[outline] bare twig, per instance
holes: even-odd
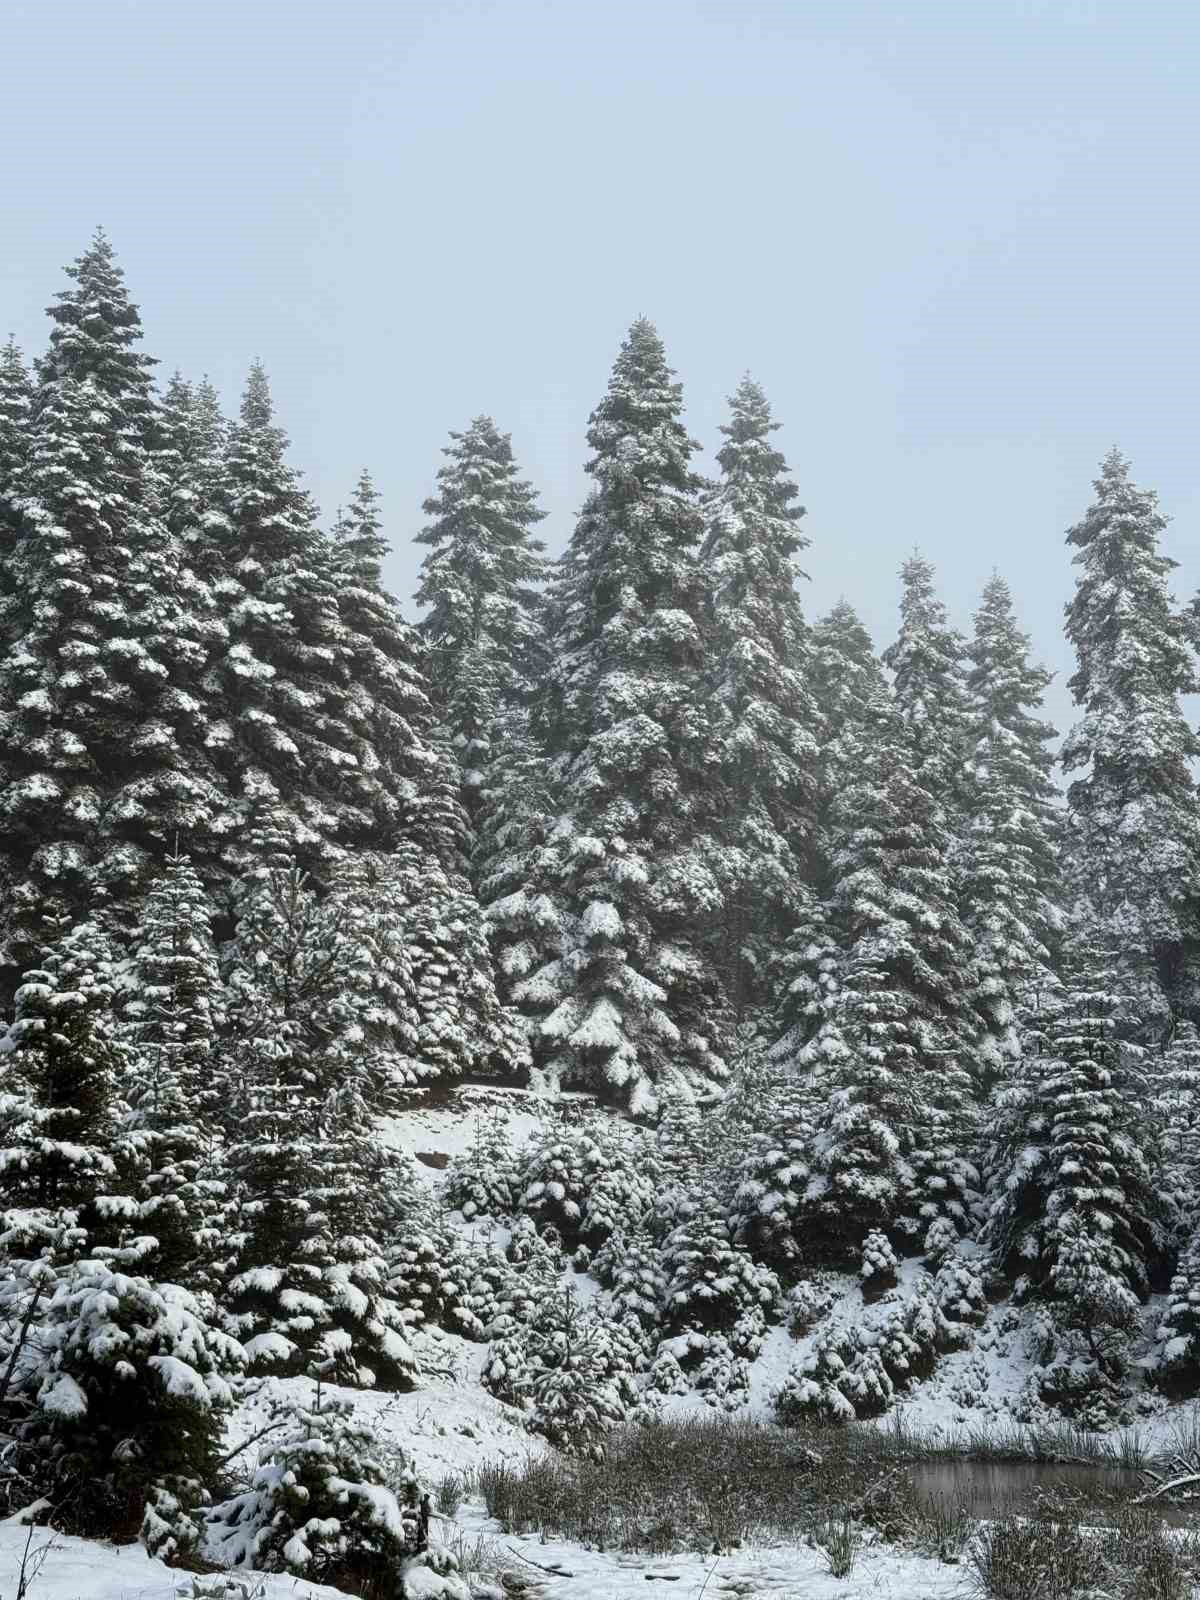
[[[248,1438],[225,1455],[219,1459],[218,1465],[223,1466],[252,1445],[271,1433],[287,1425],[289,1419],[282,1419],[269,1424]]]
[[[1176,1491],[1182,1488],[1200,1484],[1200,1472],[1191,1471],[1183,1475],[1159,1483],[1153,1488],[1136,1497],[1133,1503],[1140,1504],[1149,1502]]]
[[[559,1565],[547,1566],[532,1560],[524,1555],[514,1547],[508,1546],[511,1551],[520,1559],[536,1569],[554,1576],[569,1578],[575,1575],[567,1571]]]
[[[5,1401],[20,1354],[28,1340],[36,1310],[45,1293],[47,1278],[41,1277],[36,1284],[18,1331],[18,1335],[0,1382],[0,1406]]]

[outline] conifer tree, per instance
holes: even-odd
[[[560,955],[564,924],[562,911],[554,894],[551,794],[547,763],[524,708],[515,707],[498,720],[492,756],[479,797],[472,855],[472,876],[485,909],[500,999],[511,1006],[516,986]]]
[[[32,385],[20,350],[11,336],[0,349],[0,487],[6,489],[17,481],[25,457],[24,440],[32,397]]]
[[[869,634],[851,605],[843,598],[811,629],[808,652],[821,749],[821,811],[824,816],[833,797],[839,793],[850,773],[829,758],[853,754],[854,746],[848,742],[838,743],[840,737],[864,726],[870,720],[873,705],[884,678]]]
[[[724,1014],[716,975],[697,930],[722,907],[720,886],[706,855],[712,846],[703,829],[712,804],[701,769],[705,732],[697,690],[703,668],[699,578],[693,555],[703,527],[691,457],[696,447],[681,422],[681,394],[654,326],[642,319],[632,326],[589,427],[593,484],[551,593],[553,666],[541,717],[550,743],[556,803],[552,889],[568,921],[564,953],[516,985],[515,996],[542,1018],[537,1034],[551,1076],[596,1084],[640,1111],[653,1111],[661,1090],[675,1083],[688,1091],[725,1073],[718,1047]]]
[[[414,987],[415,1034],[412,1049],[422,1075],[479,1074],[506,1077],[522,1072],[529,1064],[528,1045],[517,1014],[503,1006],[498,995],[485,923],[477,900],[464,877],[448,872],[415,845],[405,844],[381,865],[377,880],[394,925],[402,929]]]
[[[723,476],[705,506],[707,534],[699,556],[708,589],[708,678],[715,721],[712,755],[721,781],[719,831],[725,949],[718,955],[736,1017],[765,998],[769,957],[797,910],[801,879],[808,874],[816,803],[817,710],[811,694],[807,631],[795,585],[795,556],[810,543],[798,530],[803,513],[784,458],[769,440],[776,428],[763,390],[747,375],[731,400],[731,421],[721,427],[726,440],[717,456]]]
[[[914,762],[898,716],[882,688],[871,711],[869,751],[833,811],[838,835],[830,908],[843,954],[834,981],[815,1006],[815,1031],[794,1059],[808,1076],[799,1107],[767,1151],[754,1152],[735,1207],[742,1231],[759,1253],[780,1263],[804,1257],[857,1265],[864,1238],[875,1228],[899,1240],[922,1236],[941,1216],[965,1233],[977,1176],[972,1165],[975,1028],[969,1002],[969,939],[958,915],[948,864],[948,841],[937,806]]]
[[[897,639],[883,654],[883,661],[893,674],[895,698],[922,783],[944,811],[949,824],[955,828],[960,820],[970,728],[970,711],[965,679],[966,640],[949,625],[945,607],[935,594],[933,566],[917,552],[902,567],[901,627]]]
[[[229,431],[215,390],[206,378],[196,385],[175,373],[166,386],[157,416],[155,430],[157,464],[166,478],[164,516],[169,528],[183,539],[193,562],[203,567],[206,519],[214,515]]]
[[[543,661],[541,600],[536,588],[545,575],[544,543],[531,533],[544,516],[531,483],[519,477],[509,435],[501,434],[492,418],[480,415],[462,433],[452,433],[445,466],[438,471],[438,491],[424,502],[424,512],[433,519],[416,538],[431,549],[423,561],[416,599],[429,613],[419,626],[429,648],[429,675],[434,702],[462,772],[463,798],[471,817],[475,815],[493,751],[495,720],[514,706],[527,703],[540,677]]]
[[[1029,661],[1029,638],[1018,629],[1007,584],[996,574],[984,589],[970,649],[973,747],[967,782],[967,827],[960,864],[964,910],[977,962],[975,1004],[985,1024],[995,1067],[1019,1054],[1018,1029],[1022,1016],[1037,1007],[1055,987],[1054,963],[1062,929],[1060,855],[1061,820],[1051,773],[1054,758],[1047,746],[1055,731],[1036,716],[1052,675]]]
[[[1200,1032],[1194,1023],[1185,1020],[1177,1022],[1165,1050],[1150,1057],[1147,1074],[1152,1088],[1148,1108],[1152,1139],[1151,1158],[1156,1188],[1169,1210],[1177,1246],[1187,1246],[1198,1219],[1197,1191],[1200,1186]]]
[[[5,782],[0,807],[0,843],[16,883],[12,913],[18,925],[52,896],[74,915],[107,898],[122,902],[137,890],[163,840],[215,827],[223,808],[188,687],[209,646],[207,623],[196,597],[197,584],[166,533],[161,515],[164,486],[153,456],[155,413],[149,358],[137,352],[140,324],[107,240],[101,233],[68,272],[73,282],[51,308],[50,348],[39,364],[31,408],[28,451],[15,496],[8,490],[5,517],[19,520],[8,568],[4,658],[0,663],[0,718]]]
[[[210,558],[219,569],[214,588],[228,620],[228,645],[210,668],[206,687],[227,709],[219,755],[229,788],[248,805],[251,794],[269,793],[288,834],[291,847],[305,864],[315,864],[337,847],[367,831],[375,802],[381,800],[363,730],[351,722],[352,705],[345,692],[351,678],[338,615],[336,570],[332,550],[316,526],[315,509],[286,458],[287,436],[276,424],[266,375],[257,364],[251,369],[238,420],[230,432],[219,499],[221,515],[210,542]]]
[[[227,1331],[244,1345],[251,1370],[295,1376],[323,1363],[339,1383],[388,1389],[410,1389],[416,1367],[400,1309],[388,1294],[386,1254],[374,1230],[387,1179],[368,1132],[362,1102],[351,1090],[320,1099],[308,1089],[285,1058],[274,1059],[264,1042],[252,1060],[239,1106],[239,1134],[227,1149],[228,1179],[237,1199],[223,1306]]]
[[[26,1486],[54,1504],[56,1515],[72,1532],[121,1540],[134,1537],[140,1528],[150,1550],[169,1559],[194,1556],[200,1544],[203,1512],[220,1465],[224,1418],[233,1404],[229,1380],[243,1364],[240,1347],[210,1324],[201,1305],[182,1288],[122,1272],[103,1259],[85,1259],[64,1270],[47,1307],[37,1339],[39,1363],[17,1374],[27,1407],[15,1430],[11,1461]]]
[[[1080,772],[1068,791],[1068,844],[1078,892],[1099,937],[1123,950],[1124,983],[1133,984],[1143,1031],[1162,1035],[1171,1010],[1188,1011],[1196,1005],[1196,913],[1200,884],[1200,818],[1190,766],[1200,746],[1184,715],[1180,697],[1196,690],[1196,669],[1186,630],[1167,587],[1175,562],[1161,552],[1160,539],[1166,524],[1153,493],[1135,487],[1126,461],[1114,448],[1102,463],[1094,504],[1067,535],[1078,571],[1076,592],[1066,609],[1067,633],[1076,651],[1077,669],[1069,683],[1080,717],[1065,739],[1060,757],[1066,772]]]
[[[27,972],[15,995],[15,1018],[0,1041],[0,1052],[6,1060],[5,1092],[0,1099],[0,1191],[6,1211],[6,1230],[35,1238],[55,1216],[80,1225],[92,1246],[111,1237],[110,1218],[120,1205],[99,1205],[117,1186],[118,1092],[127,1061],[112,1032],[111,989],[103,976],[109,952],[103,934],[93,923],[67,929],[42,949],[42,966]]]
[[[362,835],[359,847],[380,848],[401,838],[436,859],[448,873],[465,874],[470,844],[467,818],[461,803],[458,764],[441,729],[428,690],[429,653],[417,630],[404,621],[396,601],[382,586],[382,568],[388,547],[382,528],[379,497],[367,472],[363,471],[347,509],[338,518],[334,531],[336,598],[349,677],[342,691],[344,712],[367,739],[368,770],[388,797],[389,829]]]
[[[348,507],[340,513],[334,528],[334,540],[341,565],[357,583],[369,588],[381,589],[383,564],[389,549],[383,530],[379,496],[369,472],[363,468]]]
[[[28,429],[31,406],[32,386],[19,349],[10,337],[0,351],[0,607],[9,594],[12,580],[11,566],[17,527],[17,511],[13,503],[20,494],[28,450]],[[7,618],[0,610],[0,638],[6,638]]]
[[[289,1573],[308,1582],[392,1600],[415,1594],[430,1600],[466,1600],[470,1590],[455,1574],[453,1559],[446,1554],[440,1574],[425,1566],[429,1507],[409,1469],[401,1463],[401,1482],[397,1482],[395,1461],[384,1456],[373,1432],[357,1417],[349,1401],[318,1386],[312,1396],[279,1395],[272,1401],[268,1443],[247,1487],[213,1508],[209,1516],[209,1541],[224,1567]]]
[[[809,867],[812,891],[797,908],[795,920],[772,966],[773,1010],[770,1032],[783,1059],[794,1054],[820,1022],[821,1006],[835,984],[840,955],[828,901],[835,881],[833,858],[839,846],[839,833],[833,810],[848,786],[861,778],[860,765],[869,751],[873,712],[886,685],[868,633],[851,606],[843,599],[811,629],[808,656],[816,711],[819,752],[815,825]]]
[[[158,1241],[153,1263],[156,1275],[194,1290],[207,1286],[219,1227],[218,1214],[223,1191],[215,1173],[214,1146],[216,1130],[226,1116],[217,1045],[219,974],[207,895],[188,858],[175,854],[152,885],[144,903],[140,933],[125,980],[129,996],[121,1032],[131,1055],[127,1095],[132,1107],[132,1141],[138,1151],[140,1226]]]
[[[1162,1206],[1154,1192],[1146,1151],[1146,1130],[1127,1050],[1116,1039],[1120,1011],[1119,972],[1111,950],[1092,940],[1078,944],[1072,953],[1065,1006],[1053,1016],[1021,1071],[1001,1090],[989,1139],[992,1201],[984,1233],[985,1243],[1022,1298],[1037,1297],[1056,1303],[1066,1328],[1129,1330],[1139,1301],[1144,1300],[1164,1243]]]
[[[231,430],[209,551],[220,569],[213,586],[229,620],[229,642],[206,676],[206,689],[227,711],[215,740],[224,778],[240,803],[242,836],[263,799],[274,806],[286,829],[290,849],[302,867],[314,868],[350,849],[386,849],[407,837],[449,859],[462,839],[446,764],[430,743],[432,715],[421,679],[417,645],[389,599],[375,582],[370,554],[378,542],[374,500],[357,494],[352,513],[359,518],[337,543],[320,533],[311,501],[286,458],[287,437],[275,422],[266,376],[257,365],[250,373],[238,423]]]

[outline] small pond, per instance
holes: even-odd
[[[971,1516],[979,1519],[1028,1514],[1033,1510],[1036,1494],[1062,1492],[1073,1497],[1086,1497],[1099,1511],[1098,1520],[1102,1520],[1105,1501],[1126,1501],[1146,1488],[1146,1483],[1136,1472],[1116,1467],[1075,1463],[982,1460],[947,1457],[913,1462],[905,1468],[917,1496],[931,1506],[948,1511],[961,1507]],[[1173,1505],[1155,1503],[1152,1510],[1171,1526],[1200,1525],[1200,1502]]]

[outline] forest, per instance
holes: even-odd
[[[370,1596],[478,1593],[429,1542],[429,1494],[355,1412],[355,1392],[411,1392],[452,1340],[479,1348],[479,1384],[566,1456],[598,1457],[612,1428],[687,1396],[723,1414],[745,1407],[765,1340],[804,1336],[771,1403],[785,1425],[841,1426],[884,1414],[952,1357],[987,1385],[966,1354],[1001,1306],[1032,1353],[1015,1415],[1103,1429],[1200,1393],[1200,747],[1184,701],[1199,690],[1200,603],[1175,599],[1159,503],[1114,448],[1066,534],[1074,724],[1061,734],[1043,718],[1047,686],[1008,583],[994,572],[965,634],[952,625],[930,562],[901,548],[896,637],[878,653],[851,602],[806,616],[803,569],[820,562],[764,390],[748,375],[734,389],[710,479],[656,327],[633,322],[586,428],[588,493],[561,557],[547,555],[539,499],[499,422],[481,414],[451,435],[423,506],[392,513],[424,550],[414,622],[385,588],[386,521],[368,470],[329,517],[312,502],[257,364],[232,419],[206,379],[158,376],[112,244],[98,231],[52,301],[47,348],[29,361],[10,339],[0,361],[0,1510],[41,1514],[68,1534],[132,1541],[172,1563],[295,1573]],[[458,1089],[487,1091],[434,1190],[386,1132],[413,1107],[447,1107]],[[225,1432],[237,1407],[269,1392],[268,1445],[252,1472]],[[543,1119],[519,1137],[502,1097]]]

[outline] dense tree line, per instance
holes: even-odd
[[[1176,606],[1156,501],[1115,451],[1103,461],[1094,502],[1068,536],[1079,576],[1066,616],[1078,717],[1057,758],[1040,708],[1047,685],[1002,577],[988,579],[968,638],[952,626],[924,557],[903,562],[898,637],[878,656],[849,602],[810,622],[800,600],[803,512],[764,392],[747,376],[732,395],[714,482],[699,475],[677,380],[653,325],[635,321],[587,427],[589,490],[562,557],[550,561],[536,531],[544,515],[501,427],[483,415],[452,436],[415,537],[425,551],[413,625],[386,591],[380,499],[365,471],[327,530],[290,459],[263,370],[252,366],[237,419],[225,418],[211,385],[175,376],[159,392],[113,249],[97,234],[52,306],[48,349],[29,369],[11,342],[0,356],[0,919],[7,1028],[0,1040],[0,1196],[7,1421],[23,1481],[48,1492],[85,1480],[79,1527],[145,1526],[162,1549],[195,1541],[231,1372],[325,1372],[349,1384],[413,1382],[412,1328],[426,1317],[503,1326],[509,1378],[522,1360],[513,1285],[500,1266],[464,1263],[374,1129],[413,1086],[463,1074],[587,1089],[657,1130],[658,1203],[647,1189],[624,1231],[528,1209],[536,1227],[596,1256],[635,1347],[656,1328],[655,1380],[669,1388],[691,1363],[728,1388],[760,1342],[764,1307],[829,1265],[886,1280],[906,1253],[938,1267],[937,1337],[983,1293],[953,1253],[964,1238],[1059,1330],[1062,1374],[1087,1369],[1119,1388],[1140,1301],[1174,1277],[1160,1364],[1180,1386],[1198,1363],[1196,1193],[1200,948],[1200,825],[1191,764],[1199,749],[1181,702],[1195,688],[1199,609]],[[125,1362],[150,1399],[138,1452],[113,1452]],[[538,1158],[592,1173],[596,1217],[615,1157],[592,1132],[590,1154],[567,1144]],[[502,1141],[480,1152],[462,1203],[487,1208],[507,1182]],[[626,1391],[622,1349],[588,1331],[607,1416]],[[577,1325],[579,1307],[544,1303],[547,1328]],[[862,1365],[863,1395],[891,1379]],[[574,1413],[556,1388],[553,1429]],[[719,1306],[698,1283],[729,1283]]]

